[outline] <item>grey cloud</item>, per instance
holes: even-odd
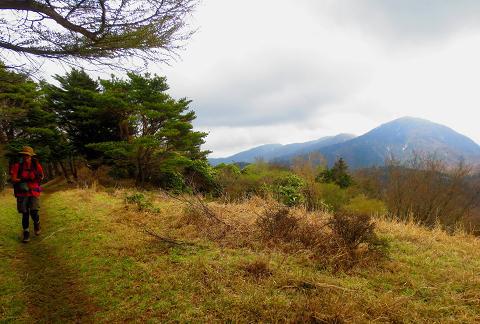
[[[279,55],[252,59],[247,62],[226,69],[220,68],[210,80],[215,80],[195,87],[197,94],[193,96],[193,105],[198,117],[196,124],[203,127],[208,126],[241,126],[270,125],[286,122],[290,123],[301,122],[314,113],[318,113],[327,107],[329,103],[341,101],[351,93],[359,81],[341,72],[345,67],[334,67],[311,58],[305,58],[295,52],[290,55]],[[354,76],[356,71],[350,71]]]
[[[427,42],[443,39],[463,30],[480,30],[480,1],[476,0],[342,0],[327,0],[323,1],[313,0],[307,0],[309,6],[315,8],[319,16],[328,16],[341,25],[353,25],[361,30],[384,40],[402,43]]]

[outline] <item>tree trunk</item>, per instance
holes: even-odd
[[[66,178],[69,182],[70,180],[68,176],[68,173],[65,167],[65,166],[62,161],[59,161],[59,164],[62,170],[63,174],[63,175],[65,178],[65,180]]]
[[[75,180],[79,179],[78,178],[77,171],[74,158],[73,156],[70,156],[68,160],[70,169],[70,171]]]
[[[54,161],[56,162],[53,162],[54,172],[55,172],[55,176],[57,176],[61,175],[61,171],[59,169],[59,165],[58,161]]]
[[[144,162],[144,153],[145,149],[143,147],[139,147],[137,152],[136,163],[137,170],[136,183],[137,186],[143,186],[144,184],[145,177]]]
[[[52,164],[51,162],[47,162],[47,178],[51,179],[55,177],[53,169]]]

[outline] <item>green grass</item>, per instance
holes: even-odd
[[[0,264],[0,322],[9,322],[21,317],[25,310],[24,295],[24,287],[21,276],[15,269],[18,262],[22,262],[18,258],[19,241],[21,232],[20,217],[16,212],[15,203],[15,198],[11,195],[4,194],[0,196]]]
[[[0,265],[0,321],[25,322],[34,320],[46,322],[83,321],[107,322],[140,321],[152,322],[165,321],[196,322],[226,321],[241,322],[309,321],[384,322],[457,322],[472,323],[480,321],[480,244],[476,238],[462,235],[449,236],[440,231],[428,231],[415,226],[383,221],[378,222],[379,234],[391,243],[389,259],[373,265],[360,266],[349,272],[333,273],[322,268],[302,252],[290,254],[267,248],[238,248],[207,239],[197,234],[193,227],[180,221],[183,210],[179,203],[166,198],[155,200],[159,213],[141,213],[125,207],[122,193],[109,193],[75,189],[55,192],[43,197],[41,214],[44,232],[26,245],[19,243],[20,220],[15,210],[14,198],[8,194],[0,196],[0,250],[2,257]],[[162,236],[193,243],[189,245],[171,246],[144,232],[145,226]],[[257,277],[245,270],[248,265],[256,262],[266,263],[271,275]],[[244,214],[252,207],[246,204],[226,207]]]

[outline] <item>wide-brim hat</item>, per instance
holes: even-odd
[[[23,147],[21,152],[19,152],[19,154],[24,155],[34,156],[36,155],[32,147],[29,146],[25,146]]]

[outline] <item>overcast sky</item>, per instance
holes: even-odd
[[[189,41],[180,61],[158,68],[157,72],[168,77],[172,95],[178,97],[187,96],[193,100],[192,107],[197,113],[196,128],[210,132],[205,147],[213,151],[212,157],[224,156],[265,143],[283,143],[300,142],[340,133],[362,134],[382,123],[404,116],[420,117],[444,124],[480,142],[480,120],[475,118],[480,102],[480,0],[283,0],[203,0],[194,17],[194,24],[200,28],[195,36]]]
[[[199,28],[197,33],[189,40],[180,60],[169,65],[151,66],[151,70],[167,77],[173,97],[187,97],[193,100],[191,107],[197,114],[194,128],[209,132],[205,148],[213,151],[210,157],[223,157],[261,144],[302,142],[340,133],[362,134],[379,125],[399,117],[410,116],[425,118],[448,126],[480,143],[480,120],[475,118],[480,104],[480,0],[209,0],[203,0],[193,18],[192,26]],[[64,74],[57,67],[53,73]]]

